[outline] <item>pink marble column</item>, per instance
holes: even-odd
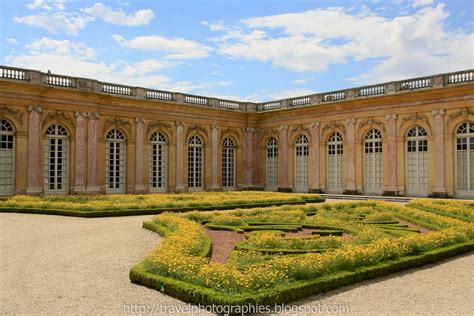
[[[37,107],[29,106],[28,109],[29,114],[28,137],[28,165],[27,169],[28,173],[27,188],[26,194],[39,194],[43,192],[43,185],[41,182],[42,178],[40,172],[43,168],[40,168],[40,153],[42,152],[40,149],[41,121],[42,107]]]
[[[253,187],[252,178],[253,180],[254,164],[254,154],[253,149],[254,137],[255,128],[245,128],[244,135],[244,141],[243,145],[244,157],[243,170],[244,168],[243,180],[244,184],[243,184],[245,188]]]
[[[446,197],[445,179],[444,158],[444,116],[445,112],[444,109],[434,109],[432,113],[434,120],[434,126],[433,130],[434,136],[434,179],[433,196],[438,197]]]
[[[346,145],[344,149],[346,157],[347,165],[347,185],[345,191],[347,193],[353,194],[356,193],[356,185],[355,181],[356,177],[355,162],[355,130],[356,120],[353,118],[346,120]]]
[[[215,125],[212,125],[211,128],[212,157],[211,158],[211,189],[214,190],[220,190],[220,186],[218,182],[218,155],[219,133],[219,126]]]
[[[92,113],[89,113],[88,127],[87,134],[88,132],[87,143],[87,183],[86,192],[92,194],[98,194],[99,192],[97,168],[98,164],[98,158],[99,136],[99,115],[96,111]]]
[[[86,146],[85,142],[87,121],[86,117],[87,113],[75,111],[75,116],[76,123],[75,140],[75,158],[74,193],[81,194],[85,193],[86,189]]]
[[[283,126],[280,126],[280,130],[279,135],[281,146],[281,166],[279,167],[280,179],[280,184],[278,190],[279,191],[287,192],[291,191],[289,186],[288,171],[288,126],[287,125]]]
[[[319,148],[320,144],[320,122],[317,121],[311,124],[311,129],[312,149],[311,147],[312,155],[311,180],[311,185],[310,192],[316,193],[320,192],[320,185],[319,181],[320,177],[320,152]]]
[[[135,157],[135,193],[145,193],[143,162],[144,162],[144,118],[140,117],[135,118],[136,126],[136,134]]]
[[[389,114],[385,116],[387,123],[386,122],[387,150],[387,161],[388,175],[387,188],[383,195],[397,195],[397,151],[396,128],[396,124],[397,114]]]
[[[184,123],[180,121],[176,121],[176,177],[176,192],[181,193],[179,192],[184,192],[183,172],[182,168],[183,168],[184,143]]]
[[[254,133],[252,151],[253,155],[252,155],[254,163],[254,165],[252,183],[254,187],[258,186],[258,187],[263,189],[263,184],[261,180],[262,169],[261,154],[260,146],[261,142],[261,134],[259,130],[255,129]]]

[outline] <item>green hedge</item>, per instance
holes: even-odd
[[[261,248],[248,246],[240,245],[236,245],[235,249],[238,250],[253,251],[265,254],[296,254],[315,253],[319,253],[329,250],[327,249],[303,249],[271,248]]]
[[[415,203],[410,203],[406,206],[408,206],[419,209],[425,211],[435,213],[439,215],[455,218],[463,221],[474,222],[474,218],[456,214],[451,213],[442,211],[434,208],[426,207],[419,205]]]
[[[263,207],[287,205],[299,205],[309,203],[320,203],[326,200],[322,198],[312,198],[299,201],[282,201],[258,203],[236,204],[194,207],[172,207],[148,209],[111,210],[91,211],[52,209],[22,208],[16,207],[0,207],[0,213],[22,213],[37,214],[56,215],[91,218],[94,217],[112,217],[121,216],[144,215],[153,215],[165,212],[174,212],[203,211],[224,210],[228,210],[240,208],[248,208]]]
[[[322,236],[342,236],[344,232],[341,230],[322,230],[318,229],[320,230],[315,230],[311,232],[312,235],[316,235],[315,234]]]
[[[298,281],[293,283],[251,293],[239,294],[224,294],[211,289],[150,273],[145,270],[144,263],[140,263],[130,270],[130,280],[134,283],[158,290],[168,295],[189,303],[208,305],[258,305],[271,305],[285,303],[338,288],[365,280],[375,278],[437,261],[474,250],[474,241],[445,247],[414,256],[409,256],[368,267],[361,268],[351,272],[342,272],[310,280]]]
[[[238,226],[235,226],[223,225],[208,223],[209,224],[205,224],[205,227],[211,230],[218,230],[231,231],[239,233],[243,233],[245,231]]]

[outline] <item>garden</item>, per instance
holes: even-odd
[[[300,204],[325,201],[320,196],[313,194],[291,194],[271,192],[243,191],[233,192],[200,192],[184,194],[152,194],[134,195],[128,194],[106,195],[60,195],[32,196],[18,195],[3,199],[0,203],[0,212],[30,213],[87,217],[121,216],[132,215],[158,214],[167,211],[216,210],[226,210],[230,209],[291,204]]]
[[[361,281],[381,276],[474,250],[474,204],[467,202],[424,200],[415,200],[406,205],[384,202],[371,201],[351,203],[332,203],[262,207],[221,211],[194,211],[183,213],[161,213],[143,226],[165,237],[164,241],[141,262],[131,269],[130,278],[132,282],[153,288],[186,302],[198,304],[233,305],[271,305],[288,302]]]

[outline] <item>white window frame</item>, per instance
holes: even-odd
[[[202,191],[204,187],[204,143],[201,137],[194,135],[188,139],[188,190],[191,192],[198,191]]]
[[[1,119],[0,134],[0,196],[8,196],[14,194],[15,178],[15,159],[16,149],[15,151],[16,143],[15,130],[12,123],[5,119]]]
[[[343,140],[342,135],[338,132],[334,132],[328,137],[327,150],[327,187],[328,192],[339,193],[343,193],[343,165],[344,151]],[[335,163],[333,167],[335,168],[334,173],[336,174],[334,180],[331,179],[331,166],[333,163],[331,156],[334,156]]]
[[[297,139],[295,143],[295,180],[294,178],[295,186],[295,192],[308,192],[308,173],[309,143],[308,139],[305,134],[301,134]]]
[[[363,147],[364,155],[364,193],[369,194],[382,194],[383,176],[383,160],[382,154],[383,150],[382,139],[382,133],[377,129],[370,129],[366,134],[364,138],[364,149]]]
[[[45,135],[44,167],[44,193],[58,195],[69,193],[69,177],[70,159],[69,161],[70,151],[69,134],[66,128],[59,124],[53,124],[47,128]],[[61,150],[57,150],[59,145],[61,146]],[[51,163],[51,158],[55,160]],[[50,175],[52,171],[54,174]]]
[[[454,145],[455,157],[455,193],[456,197],[466,197],[470,198],[474,197],[474,122],[462,122],[456,130]],[[466,188],[460,188],[459,183],[459,173],[466,175]],[[459,160],[460,158],[459,156],[461,151],[465,151],[466,157],[465,165],[460,168]],[[466,149],[460,151],[458,143],[461,139],[464,140],[465,145]],[[463,128],[465,125],[465,129]]]
[[[221,168],[222,176],[222,184],[223,190],[231,190],[235,189],[235,167],[236,169],[235,162],[236,162],[235,157],[236,148],[234,140],[229,137],[223,138],[222,147],[222,164]]]
[[[168,186],[168,144],[166,135],[160,132],[154,132],[150,137],[150,153],[149,176],[149,192],[159,193],[168,192],[167,184]]]
[[[277,190],[278,186],[278,142],[275,137],[271,137],[267,142],[266,153],[266,190],[272,191]]]
[[[405,148],[406,160],[405,164],[406,168],[406,195],[415,196],[428,196],[428,172],[429,174],[428,165],[429,161],[428,156],[429,144],[426,130],[420,126],[415,126],[408,131],[405,143]],[[416,182],[413,187],[410,171],[410,163],[414,166],[414,171],[417,175],[412,175]],[[424,178],[420,177],[420,174],[423,175],[422,173],[426,174]],[[426,168],[426,171],[419,168]],[[423,151],[419,149],[423,147]],[[415,161],[411,161],[411,159],[415,159]]]
[[[106,194],[122,194],[126,193],[126,156],[126,141],[125,134],[121,130],[117,129],[112,129],[107,133],[106,140],[107,138],[106,147],[106,168],[105,172],[106,182]],[[109,170],[110,166],[111,160],[110,156],[111,154],[110,150],[113,149],[114,151],[113,155],[116,156],[117,147],[119,150],[119,158],[115,157],[112,158],[113,170]],[[110,178],[113,178],[112,183],[110,182]],[[118,176],[117,173],[117,165],[118,167]]]

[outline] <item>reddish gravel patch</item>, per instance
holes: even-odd
[[[399,223],[401,224],[408,225],[409,228],[414,228],[420,230],[420,234],[425,234],[432,231],[422,226],[414,224],[410,222],[403,220],[399,219]]]
[[[206,233],[210,236],[212,244],[212,250],[211,261],[213,261],[221,263],[225,263],[228,259],[232,250],[234,249],[236,243],[244,239],[244,235],[239,233],[228,231],[214,230],[206,229]]]

